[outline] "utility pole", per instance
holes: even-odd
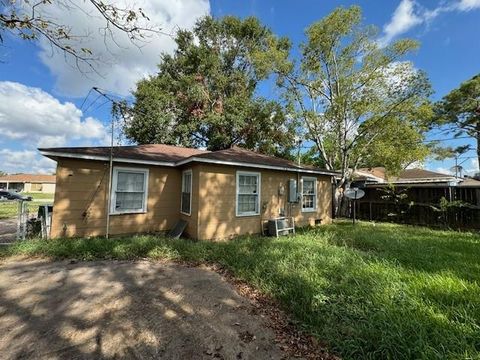
[[[108,240],[110,233],[110,221],[111,199],[112,186],[113,164],[113,158],[114,136],[114,119],[112,115],[111,122],[111,136],[110,143],[109,166],[109,175],[107,199],[106,212],[106,227],[105,236]],[[93,87],[94,92],[95,91],[105,98],[113,103],[114,105],[115,101],[102,91],[97,88],[98,87]]]

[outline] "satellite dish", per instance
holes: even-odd
[[[344,194],[347,198],[355,200],[362,198],[365,194],[366,193],[362,190],[357,188],[349,188],[351,189],[347,189]]]

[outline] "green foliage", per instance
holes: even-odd
[[[449,224],[449,216],[454,215],[459,209],[464,208],[470,208],[473,206],[466,202],[459,200],[448,200],[446,197],[442,196],[439,201],[438,205],[429,205],[434,211],[440,213],[438,218],[442,223],[445,228],[448,228]]]
[[[300,232],[296,235],[277,239],[247,235],[225,243],[168,239],[152,236],[144,236],[110,239],[97,238],[18,242],[11,247],[0,249],[2,256],[14,255],[49,256],[54,258],[97,259],[169,259],[218,263],[237,276],[278,300],[282,305],[305,330],[315,336],[332,351],[347,359],[473,359],[480,358],[479,328],[480,324],[480,273],[477,268],[480,255],[480,238],[479,234],[432,230],[424,228],[391,224],[373,224],[361,222],[354,226],[343,223]]]
[[[321,20],[313,24],[306,30],[307,40],[302,46],[302,57],[300,66],[290,73],[283,74],[279,84],[285,88],[285,96],[293,105],[296,116],[304,121],[309,139],[314,142],[318,153],[328,168],[342,171],[342,178],[338,185],[345,184],[350,175],[350,169],[360,167],[385,166],[391,173],[395,173],[414,161],[421,160],[428,154],[428,149],[423,143],[424,135],[433,114],[428,98],[431,92],[430,86],[425,74],[414,68],[410,62],[401,62],[401,58],[419,47],[414,40],[403,39],[384,47],[378,45],[376,28],[362,25],[361,9],[357,6],[347,8],[338,8]]]
[[[456,136],[467,135],[475,139],[477,143],[477,155],[480,160],[480,74],[460,84],[459,88],[453,90],[440,101],[436,104],[435,111],[436,115],[433,121],[434,125],[441,126],[447,126]]]
[[[207,148],[211,150],[225,149],[237,144],[250,149],[256,149],[269,153],[287,152],[293,142],[295,124],[286,117],[282,108],[277,102],[268,100],[256,95],[257,86],[277,71],[287,71],[290,65],[287,60],[290,46],[287,39],[276,37],[254,17],[242,19],[230,16],[219,19],[206,17],[199,20],[192,31],[180,30],[175,38],[177,49],[173,55],[163,54],[158,74],[139,82],[135,94],[135,102],[124,130],[128,138],[139,143],[162,143]]]
[[[432,150],[432,154],[434,155],[434,159],[437,160],[442,160],[450,158],[458,157],[464,154],[470,150],[470,145],[465,145],[463,146],[459,146],[454,148],[449,146],[450,147],[434,147]]]
[[[389,213],[388,216],[397,218],[402,222],[403,217],[408,211],[413,204],[413,202],[408,202],[408,188],[399,188],[393,184],[389,182],[388,186],[376,189],[381,192],[380,198],[385,201],[389,203],[394,205],[395,212]]]

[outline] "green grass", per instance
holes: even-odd
[[[316,229],[302,231],[294,237],[276,239],[253,236],[242,237],[226,243],[194,242],[187,240],[172,240],[150,236],[106,240],[98,238],[22,242],[3,250],[2,256],[22,254],[47,256],[55,258],[73,258],[89,260],[103,258],[127,259],[144,258],[215,262],[224,266],[237,276],[277,299],[299,324],[325,344],[332,351],[347,359],[480,359],[480,236],[474,234],[434,230],[400,225],[359,223],[355,228],[345,222]]]
[[[32,193],[26,192],[21,194],[27,196],[32,196],[33,200],[49,200],[52,202],[53,202],[54,196],[54,194],[46,193]]]
[[[32,196],[33,201],[28,203],[29,208],[36,213],[38,209],[39,204],[49,203],[53,203],[54,194],[34,193],[22,193],[22,195],[28,196]],[[0,201],[0,219],[6,219],[18,216],[18,203],[15,201]]]
[[[18,210],[18,204],[17,202],[5,201],[0,201],[0,220],[2,219],[6,219],[11,218],[17,216]]]

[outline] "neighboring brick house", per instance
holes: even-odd
[[[167,145],[154,144],[146,145],[113,147],[112,189],[108,192],[110,147],[58,148],[40,149],[41,153],[57,162],[57,187],[55,196],[51,232],[51,237],[104,235],[108,216],[110,234],[123,234],[162,231],[169,230],[181,219],[187,222],[186,235],[198,239],[222,239],[249,233],[261,233],[263,220],[284,214],[294,218],[298,225],[329,223],[332,217],[332,183],[335,172],[299,165],[287,160],[265,155],[237,147],[213,152]],[[298,194],[295,201],[289,202],[289,185],[293,183],[298,184]],[[112,205],[107,209],[109,196]]]
[[[56,175],[38,174],[27,174],[21,173],[19,174],[6,175],[0,177],[0,189],[13,191],[20,192],[45,193],[49,193],[54,194],[55,192]]]

